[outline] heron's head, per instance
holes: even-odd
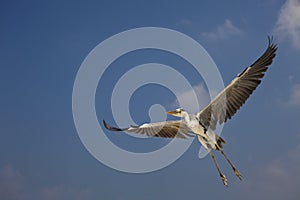
[[[184,114],[186,114],[186,110],[185,112],[182,108],[177,108],[177,109],[173,111],[169,111],[165,113],[171,115],[178,117],[184,117]]]

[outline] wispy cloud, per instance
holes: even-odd
[[[28,182],[28,179],[12,166],[10,164],[0,168],[0,199],[11,200],[18,200],[20,199],[25,200],[34,199],[38,199],[49,200],[47,199],[56,200],[69,200],[67,199],[77,200],[90,199],[91,195],[91,191],[88,189],[77,189],[61,184],[56,185],[52,186],[41,187],[40,189],[36,189],[32,190]]]
[[[275,200],[286,199],[297,199],[299,196],[299,186],[300,182],[299,178],[300,172],[300,163],[299,159],[300,151],[300,145],[292,148],[286,154],[269,161],[263,164],[257,166],[250,176],[248,176],[247,181],[240,189],[243,199],[271,199]],[[243,195],[247,193],[247,196]]]
[[[201,35],[205,37],[207,37],[211,39],[226,39],[232,36],[242,35],[242,32],[238,27],[234,25],[232,21],[228,19],[226,19],[224,23],[220,25],[219,25],[213,30],[209,32],[203,32]]]
[[[7,165],[1,169],[0,170],[0,199],[24,199],[24,177],[16,170],[10,165]]]
[[[177,25],[184,26],[192,26],[193,24],[193,23],[190,19],[184,18],[185,19],[181,19],[177,24]]]
[[[298,0],[287,0],[281,8],[278,15],[278,19],[276,25],[274,29],[274,34],[278,36],[279,38],[284,39],[288,39],[292,41],[292,43],[295,47],[300,49],[300,1]]]
[[[291,89],[290,91],[290,95],[288,100],[287,101],[287,105],[289,106],[296,107],[300,107],[300,84],[295,84]]]
[[[190,112],[194,112],[194,113],[198,112],[198,111],[209,103],[210,99],[209,93],[208,93],[203,84],[198,84],[200,85],[193,86],[193,88],[187,91],[180,92],[176,94],[177,100],[172,103],[172,107],[177,106],[175,107],[179,107],[179,106]],[[180,101],[180,106],[179,104]]]

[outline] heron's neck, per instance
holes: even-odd
[[[182,116],[187,123],[190,122],[190,118],[187,112],[184,112],[183,111]]]

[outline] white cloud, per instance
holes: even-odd
[[[210,97],[209,94],[202,83],[199,85],[193,86],[193,88],[187,91],[180,92],[176,94],[177,100],[172,103],[172,107],[181,107],[187,111],[193,113],[199,112],[200,109],[205,107],[210,101]],[[180,101],[180,106],[179,104]],[[199,108],[198,106],[199,104]]]
[[[11,165],[8,165],[0,169],[0,199],[13,200],[24,199],[24,179],[22,175],[17,171],[14,169],[13,169]]]
[[[299,189],[300,179],[298,178],[300,175],[300,162],[299,158],[300,152],[300,145],[293,148],[288,152],[277,158],[268,162],[257,166],[253,172],[247,177],[245,184],[241,185],[239,189],[241,197],[239,198],[248,199],[271,199],[275,200],[288,199],[298,199],[300,194]]]
[[[181,19],[177,24],[183,26],[189,26],[193,25],[192,21],[188,19],[184,18],[185,19]]]
[[[291,89],[290,97],[289,98],[287,104],[289,106],[297,107],[300,106],[300,84],[295,84]]]
[[[204,32],[203,31],[202,36],[207,37],[213,39],[225,39],[230,37],[233,36],[241,35],[242,33],[242,31],[232,23],[232,21],[228,19],[226,19],[224,23],[216,27],[213,31],[209,32]]]
[[[52,186],[42,187],[41,188],[32,190],[30,187],[29,183],[26,178],[20,172],[15,169],[10,165],[6,165],[0,169],[0,199],[11,200],[26,200],[30,199],[57,200],[68,200],[66,199],[79,200],[90,199],[91,195],[91,191],[88,189],[78,189],[72,188],[62,184]]]
[[[287,0],[281,8],[279,12],[278,19],[276,25],[274,29],[274,34],[278,36],[278,37],[282,39],[286,38],[292,41],[293,45],[297,48],[300,48],[300,1],[298,0]]]

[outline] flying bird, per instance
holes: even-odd
[[[110,126],[103,120],[104,127],[112,131],[122,131],[147,135],[147,136],[167,138],[185,138],[193,136],[197,136],[199,141],[209,153],[212,158],[224,185],[228,186],[226,177],[222,172],[217,162],[212,150],[220,151],[227,161],[238,178],[242,181],[242,176],[241,174],[226,155],[223,150],[223,146],[226,142],[223,138],[214,132],[218,123],[221,124],[227,122],[227,120],[232,118],[261,82],[261,80],[264,76],[264,74],[272,63],[277,51],[277,44],[274,43],[272,37],[268,37],[268,46],[264,53],[250,66],[246,68],[232,80],[230,84],[222,91],[201,111],[195,114],[190,114],[181,108],[177,108],[176,110],[167,112],[165,113],[181,118],[180,120],[143,124],[139,126],[131,126],[127,128],[121,128]]]

